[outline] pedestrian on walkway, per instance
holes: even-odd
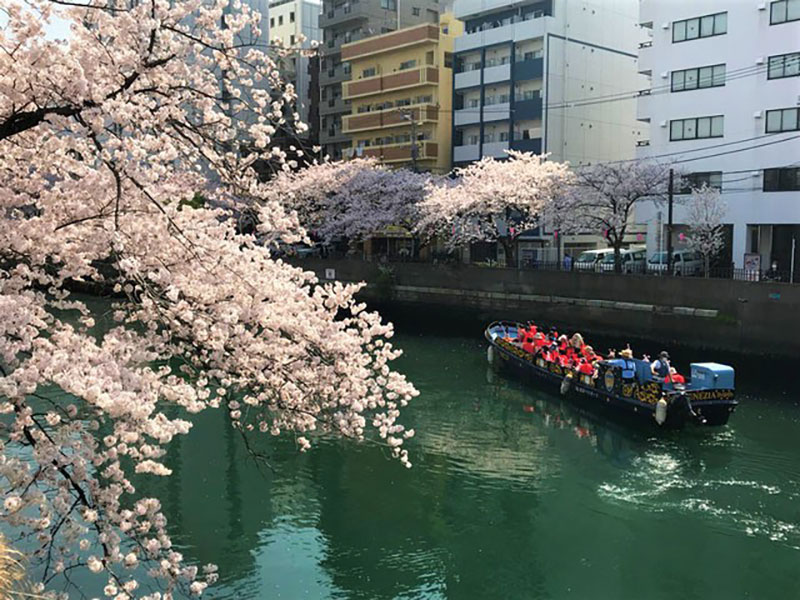
[[[572,265],[573,261],[571,256],[569,253],[565,253],[563,260],[563,262],[564,270],[569,271],[573,270],[572,269]]]

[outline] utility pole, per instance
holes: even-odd
[[[417,125],[413,109],[406,110],[404,109],[398,109],[403,119],[409,121],[411,126],[411,149],[412,171],[416,173],[417,171],[417,159],[418,153],[416,129],[416,125]]]
[[[674,182],[674,170],[670,167],[669,174],[668,197],[668,212],[667,235],[667,274],[671,276],[673,273],[672,269],[673,263],[672,256],[673,252],[672,243],[673,208]]]

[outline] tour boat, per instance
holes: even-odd
[[[523,349],[518,342],[518,331],[524,328],[524,324],[508,321],[497,321],[486,327],[485,336],[490,345],[487,354],[489,362],[527,377],[544,387],[553,389],[587,407],[608,410],[646,420],[667,428],[680,428],[689,423],[710,426],[725,425],[738,403],[734,390],[734,368],[716,363],[691,363],[691,378],[684,384],[665,383],[652,377],[648,361],[632,358],[598,362],[595,375],[583,374],[556,364]]]

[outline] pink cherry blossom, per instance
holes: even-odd
[[[226,405],[230,423],[245,435],[263,433],[296,435],[301,449],[310,448],[318,435],[332,435],[382,444],[405,466],[410,466],[400,411],[418,392],[403,376],[388,367],[401,353],[388,342],[394,329],[354,299],[360,285],[323,284],[312,274],[273,259],[274,242],[306,239],[304,208],[284,193],[303,178],[264,181],[253,165],[294,169],[296,157],[274,144],[275,131],[303,131],[296,119],[294,87],[281,81],[275,55],[241,41],[260,38],[261,16],[237,0],[181,0],[128,3],[56,3],[45,0],[0,0],[6,24],[0,31],[0,409],[9,416],[0,449],[0,490],[5,498],[0,520],[35,543],[30,572],[49,585],[56,570],[102,572],[121,595],[134,597],[140,587],[132,573],[149,573],[169,598],[176,592],[199,594],[218,577],[215,569],[200,570],[174,551],[159,501],[136,496],[132,475],[169,477],[166,449],[177,436],[190,435],[196,413]],[[115,291],[108,328],[97,327],[98,316],[69,292],[78,283]],[[368,177],[393,193],[402,189],[406,180],[376,166]],[[66,19],[72,26],[69,40],[48,40],[44,27],[54,18]],[[391,198],[371,195],[361,182],[345,195],[355,207]],[[336,214],[336,228],[355,236],[362,226]],[[351,165],[321,165],[336,180],[347,179]],[[238,225],[248,214],[258,216],[258,237]],[[410,199],[382,222],[395,222]],[[428,182],[420,175],[414,195]],[[143,568],[130,569],[134,557]],[[234,396],[242,408],[227,404]]]
[[[546,156],[508,150],[508,159],[500,160],[489,157],[458,170],[454,181],[440,181],[429,187],[429,193],[420,206],[421,217],[417,229],[425,235],[443,237],[449,247],[453,248],[476,241],[498,241],[503,244],[508,262],[513,262],[513,238],[508,227],[520,232],[537,225],[543,213],[572,178],[567,164],[548,161]]]
[[[665,164],[649,161],[628,161],[626,162],[604,163],[576,168],[574,182],[556,197],[548,212],[549,221],[562,233],[589,233],[602,234],[606,241],[615,251],[615,268],[620,269],[619,253],[628,228],[632,223],[636,204],[649,200],[659,202],[666,196],[670,168]]]

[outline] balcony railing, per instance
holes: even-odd
[[[419,68],[406,70],[343,83],[344,93],[345,98],[361,97],[397,89],[403,89],[423,85],[434,85],[439,83],[439,73],[436,67],[423,66]]]

